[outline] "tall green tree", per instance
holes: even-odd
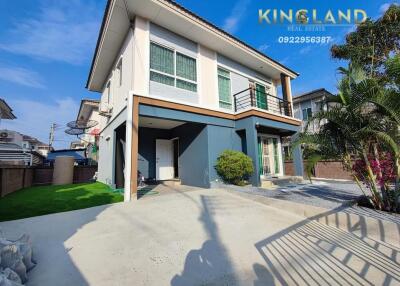
[[[385,63],[395,55],[399,55],[400,49],[400,6],[393,4],[389,8],[384,15],[375,21],[369,18],[363,23],[357,26],[357,29],[347,35],[345,43],[340,45],[333,45],[331,48],[331,54],[333,58],[352,61],[351,62],[358,65],[363,68],[365,72],[372,76],[377,77],[380,81],[385,83],[391,80],[388,77]]]

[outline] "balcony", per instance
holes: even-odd
[[[251,87],[247,89],[237,93],[233,95],[234,99],[234,106],[235,112],[239,112],[255,108],[268,111],[273,113],[290,117],[293,117],[292,108],[291,103],[287,101],[269,94],[255,89]]]

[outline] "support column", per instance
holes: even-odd
[[[133,96],[132,113],[132,129],[131,146],[127,146],[127,148],[131,147],[131,167],[130,184],[130,188],[131,198],[137,199],[137,182],[138,160],[138,137],[139,125],[138,127],[139,119],[139,99],[137,96]]]
[[[246,128],[246,135],[247,155],[251,157],[253,160],[254,172],[250,179],[250,183],[251,182],[253,186],[260,186],[259,166],[258,153],[258,142],[257,131],[255,126],[255,122],[252,118],[249,125]]]
[[[282,91],[283,99],[288,102],[289,102],[289,108],[290,108],[289,112],[289,116],[293,116],[293,106],[292,93],[291,88],[290,77],[284,74],[281,74],[281,79]]]
[[[303,159],[302,154],[301,146],[299,145],[293,148],[295,149],[292,150],[292,154],[295,172],[295,176],[299,176],[303,177],[304,175]]]

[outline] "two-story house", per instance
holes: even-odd
[[[100,110],[99,169],[99,181],[125,188],[125,201],[136,196],[138,171],[146,178],[159,181],[177,179],[183,184],[202,187],[209,187],[219,180],[214,167],[218,156],[225,149],[241,150],[252,158],[256,172],[250,179],[253,185],[259,186],[264,179],[284,175],[281,141],[281,137],[294,135],[301,128],[301,120],[294,118],[291,88],[291,80],[296,78],[298,74],[176,3],[168,0],[109,0],[105,12],[87,83],[87,89],[101,93]],[[296,174],[302,175],[302,161],[300,149],[295,149]],[[276,88],[282,84],[283,97],[278,97]]]
[[[294,116],[302,121],[302,130],[303,132],[308,121],[313,115],[322,110],[327,110],[328,106],[325,101],[328,97],[335,96],[324,88],[320,88],[297,96],[293,98]],[[324,122],[319,122],[315,121],[309,123],[308,131],[313,133],[319,131],[321,124],[324,124]]]

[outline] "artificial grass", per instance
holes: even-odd
[[[97,182],[93,183],[76,184],[56,186],[38,186],[23,189],[10,194],[0,199],[0,221],[12,220],[48,214],[80,209],[123,201],[123,195],[113,192],[107,185]]]

